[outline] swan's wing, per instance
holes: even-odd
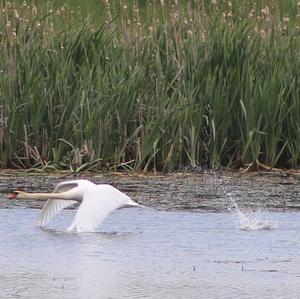
[[[78,182],[74,181],[64,181],[66,182],[62,182],[58,184],[57,184],[53,192],[53,193],[57,193],[64,192],[68,191],[78,186]]]
[[[64,181],[56,185],[56,186],[53,192],[56,193],[65,192],[70,190],[76,187],[81,186],[87,189],[90,189],[95,187],[97,185],[87,180],[82,179],[78,180],[74,180]]]
[[[77,202],[75,201],[67,200],[53,199],[49,199],[44,206],[38,218],[35,223],[35,227],[36,226],[42,227],[43,226],[58,213],[63,209]]]
[[[41,227],[45,225],[51,219],[63,209],[77,202],[75,201],[66,200],[54,199],[49,199],[44,206],[38,218],[35,223],[35,226],[37,226]],[[55,187],[53,193],[58,193],[67,191],[72,189],[78,185],[75,181],[68,181],[60,183]]]
[[[77,203],[77,201],[70,200],[52,199],[47,201],[40,214],[35,224],[37,226],[43,226],[58,213],[63,209],[74,204],[75,203]],[[95,184],[86,180],[72,180],[70,181],[65,181],[58,184],[56,186],[53,192],[54,193],[59,193],[66,192],[76,187],[80,184],[84,185],[88,188],[94,188]]]
[[[69,230],[75,229],[79,232],[93,232],[104,220],[111,212],[125,205],[129,198],[128,196],[113,187],[109,185],[96,185],[95,187],[86,191],[83,197],[83,201],[79,208],[74,220],[72,224],[69,228]]]

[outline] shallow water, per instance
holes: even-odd
[[[223,213],[197,213],[173,211],[168,212],[149,209],[130,209],[118,211],[111,215],[97,233],[84,234],[68,233],[64,229],[71,221],[74,211],[66,211],[57,218],[47,230],[34,229],[32,225],[39,211],[31,209],[1,209],[0,214],[0,298],[190,298],[300,298],[300,259],[299,255],[300,241],[300,228],[299,213],[288,212],[268,214],[269,219],[278,223],[278,228],[268,231],[242,231],[235,225],[231,215]]]
[[[23,189],[28,190],[30,186],[30,178],[0,181],[0,234],[0,298],[89,298],[94,299],[105,298],[225,298],[300,298],[300,232],[300,213],[298,212],[299,182],[297,178],[287,178],[239,180],[233,177],[220,179],[213,177],[201,177],[189,177],[166,179],[104,177],[100,179],[106,182],[110,181],[142,203],[152,208],[146,209],[125,209],[119,210],[110,215],[98,232],[85,234],[71,233],[66,231],[75,214],[74,210],[62,211],[44,231],[32,226],[40,210],[30,208],[42,206],[40,202],[8,202],[4,193],[23,185]],[[31,179],[35,190],[46,190],[48,185],[55,185],[57,178]],[[252,224],[267,223],[272,225],[267,230],[243,229],[247,221],[255,228]],[[239,211],[234,210],[229,212],[234,203],[238,203]]]

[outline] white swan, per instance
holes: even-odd
[[[21,191],[16,191],[9,197],[12,199],[18,198],[19,199],[48,199],[41,212],[35,224],[37,226],[41,227],[45,226],[47,222],[63,209],[75,203],[81,203],[72,224],[67,230],[75,230],[78,232],[92,232],[99,226],[110,213],[116,209],[127,207],[143,207],[135,202],[128,196],[112,186],[107,184],[103,184],[97,185],[87,180],[72,180],[59,183],[54,189],[53,193],[29,193]]]

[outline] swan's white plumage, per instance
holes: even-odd
[[[72,205],[77,202],[75,201],[68,200],[52,199],[48,199],[35,223],[35,226],[37,226],[41,227],[45,225],[49,221],[57,214],[62,210],[67,207]]]
[[[48,199],[35,223],[35,226],[39,226],[42,227],[63,209],[76,203],[76,201],[65,200],[57,199]],[[77,186],[77,184],[73,181],[66,181],[68,182],[63,182],[58,184],[55,188],[53,192],[54,193],[64,192],[69,190]]]
[[[140,206],[128,196],[112,186],[105,184],[98,185],[86,180],[73,180],[58,184],[52,193],[40,193],[36,194],[32,193],[25,194],[27,198],[31,196],[49,198],[42,210],[35,224],[37,226],[45,226],[49,220],[50,220],[63,209],[76,203],[81,203],[69,230],[75,230],[79,232],[91,232],[95,230],[113,210],[121,208]],[[25,196],[23,192],[21,196]]]
[[[74,230],[74,229],[78,232],[83,232],[94,231],[104,220],[111,212],[126,205],[127,201],[131,199],[127,196],[115,188],[109,185],[95,185],[94,188],[87,190],[84,195],[82,203],[79,208],[72,224],[69,228],[69,230]]]

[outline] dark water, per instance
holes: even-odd
[[[147,209],[125,209],[114,212],[96,233],[82,234],[66,232],[65,228],[71,223],[75,210],[67,210],[58,215],[50,224],[48,228],[43,230],[32,227],[39,211],[40,202],[11,202],[6,199],[6,193],[16,188],[39,191],[49,191],[61,178],[25,178],[4,176],[0,182],[0,272],[0,298],[243,298],[300,298],[300,240],[299,181],[297,176],[267,176],[255,175],[240,177],[233,175],[205,175],[169,176],[158,178],[111,176],[91,177],[95,182],[110,182],[140,202],[153,208]],[[240,230],[241,220],[238,213],[229,211],[236,202],[242,214],[251,220],[267,221],[273,225],[267,230]]]
[[[162,210],[190,210],[202,212],[222,212],[227,211],[230,205],[230,199],[228,194],[231,194],[240,207],[257,209],[265,208],[271,211],[282,211],[291,210],[300,211],[300,173],[291,175],[286,174],[256,173],[250,173],[242,175],[235,173],[217,173],[219,174],[206,173],[194,174],[179,174],[159,176],[101,175],[75,177],[71,176],[30,176],[0,175],[0,194],[4,193],[0,201],[0,208],[13,207],[42,207],[43,203],[31,201],[24,201],[12,202],[6,199],[6,194],[16,189],[32,192],[35,191],[46,192],[50,192],[59,181],[81,178],[85,178],[97,183],[109,183],[131,196],[136,201],[142,204]]]

